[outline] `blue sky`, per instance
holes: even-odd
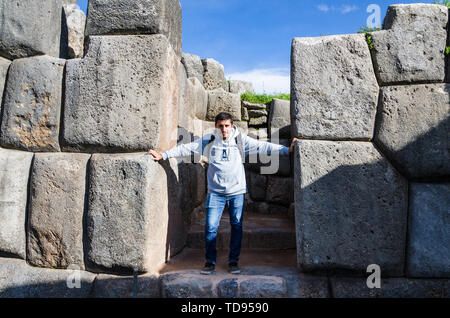
[[[388,5],[396,3],[414,3],[419,1],[353,1],[325,0],[321,1],[303,0],[180,0],[182,8],[183,30],[183,52],[195,54],[203,58],[214,58],[224,66],[227,79],[242,79],[252,81],[257,91],[261,93],[289,92],[289,75],[291,42],[294,37],[313,37],[326,35],[356,33],[361,26],[366,26],[367,20],[375,11],[367,12],[368,5],[375,4],[380,8],[380,22],[383,21]],[[80,9],[86,10],[87,0],[79,0]],[[434,2],[429,0],[422,0],[422,4]]]

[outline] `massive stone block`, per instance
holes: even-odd
[[[292,137],[337,140],[347,139],[358,140],[367,140],[372,137],[379,91],[378,85],[373,69],[369,50],[363,34],[354,34],[352,35],[341,35],[312,38],[294,38],[292,45],[291,70],[291,95]]]
[[[253,201],[264,201],[266,197],[267,181],[267,177],[266,175],[262,175],[253,171],[248,168],[248,163],[244,166],[247,168],[246,171],[246,177],[248,192],[250,196]]]
[[[208,90],[214,90],[220,88],[228,92],[228,84],[225,78],[223,65],[211,58],[202,59],[203,69],[204,67],[203,78],[203,86]]]
[[[198,79],[203,86],[203,74],[204,70],[202,62],[200,57],[196,55],[187,53],[183,53],[182,56],[182,60],[181,60],[186,70],[188,78],[192,78],[194,77]]]
[[[288,289],[286,280],[282,277],[274,276],[252,275],[241,274],[237,276],[229,275],[214,275],[208,276],[202,275],[195,271],[188,270],[186,271],[180,271],[163,274],[161,277],[161,296],[164,298],[226,298],[280,298],[288,296]]]
[[[85,271],[78,270],[74,267],[73,269],[67,270],[45,269],[29,266],[25,261],[16,259],[0,258],[0,298],[85,298],[90,297],[91,291],[96,275]]]
[[[396,165],[401,171],[411,178],[422,178],[450,176],[450,149],[449,144],[450,120],[450,99],[449,95],[450,85],[444,84],[425,84],[410,86],[395,86],[382,88],[379,109],[375,131],[375,141],[382,150]]]
[[[67,54],[69,58],[82,58],[84,51],[84,34],[86,22],[86,17],[83,11],[79,9],[75,0],[75,4],[70,4],[64,5],[65,18],[66,22],[67,31]],[[64,33],[66,30],[63,29]]]
[[[35,154],[31,178],[30,189],[31,187],[30,206],[28,218],[28,230],[27,261],[36,266],[54,268],[67,268],[72,265],[77,265],[80,269],[84,269],[83,242],[83,217],[85,208],[86,180],[86,171],[90,154],[47,153]]]
[[[0,55],[9,59],[13,59],[45,54],[56,57],[60,56],[61,19],[62,9],[62,3],[58,0],[47,0],[43,1],[27,0],[0,0],[0,24],[2,27],[0,30]]]
[[[195,117],[195,104],[191,104],[192,92],[192,85],[190,81],[188,81],[186,72],[185,68],[182,63],[178,63],[178,80],[178,134],[177,141],[181,141],[183,143],[191,141],[190,133],[193,129],[193,121]]]
[[[273,99],[271,103],[269,115],[268,120],[268,133],[271,139],[276,138],[289,139],[290,137],[291,126],[290,107],[290,101],[277,99]]]
[[[165,177],[167,180],[167,198],[163,198],[162,204],[158,208],[167,208],[167,216],[163,213],[161,219],[163,222],[167,217],[167,230],[158,236],[152,236],[153,242],[157,241],[162,243],[159,247],[154,243],[155,248],[151,247],[151,252],[149,253],[153,258],[153,263],[155,267],[170,259],[174,255],[180,252],[186,245],[188,226],[193,208],[194,203],[192,199],[195,195],[190,195],[190,190],[191,182],[190,177],[192,164],[188,163],[183,163],[180,158],[172,158],[159,164],[164,168]],[[162,242],[165,238],[166,242],[164,246]],[[162,194],[165,195],[164,191]]]
[[[133,276],[122,276],[103,274],[98,274],[92,287],[92,291],[89,297],[96,298],[130,298],[134,297],[139,298],[161,298],[159,284],[159,275],[155,274],[138,275],[135,280]]]
[[[25,249],[26,243],[25,223],[27,199],[28,183],[33,153],[24,152],[12,150],[0,149],[0,165],[1,169],[0,176],[0,252],[18,256],[25,260],[26,253]]]
[[[196,123],[195,119],[205,119],[207,110],[208,94],[198,79],[194,77],[187,79],[185,70],[182,64],[179,64],[179,79],[180,93],[178,115],[179,134],[178,139],[179,142],[182,135],[183,140],[180,142],[188,142],[192,141],[192,132],[194,132],[196,127],[193,127]]]
[[[280,177],[273,175],[269,175],[267,185],[267,193],[266,200],[269,202],[280,204],[288,207],[294,200],[294,185],[293,178]]]
[[[372,143],[364,142],[302,141],[296,143],[294,160],[295,174],[294,181],[295,213],[297,232],[297,248],[299,268],[304,271],[323,270],[347,270],[364,275],[368,265],[377,264],[383,269],[381,274],[389,276],[402,276],[404,268],[407,218],[408,183],[375,148]]]
[[[170,148],[176,144],[178,115],[178,96],[179,92],[177,76],[179,62],[165,35],[144,35],[140,36],[90,36],[89,41],[89,49],[85,58],[67,61],[66,86],[66,93],[63,136],[67,150],[116,151],[147,150],[151,148],[161,151]]]
[[[214,90],[208,91],[208,102],[206,118],[207,120],[214,121],[217,115],[222,112],[226,112],[230,113],[233,117],[234,121],[241,121],[241,104],[239,95],[227,92],[221,89],[216,89]]]
[[[134,154],[94,154],[91,159],[90,166],[87,223],[87,264],[90,268],[118,272],[122,271],[131,272],[136,269],[140,272],[152,271],[165,262],[168,224],[169,220],[168,203],[168,178],[162,166],[143,153]]]
[[[444,6],[431,4],[398,4],[389,6],[383,25],[384,30],[370,33],[373,44],[372,54],[374,62],[374,66],[380,85],[386,85],[419,82],[443,82],[445,75],[445,50],[447,38],[448,9]]]
[[[450,183],[438,184],[428,184],[412,183],[410,193],[409,231],[409,235],[407,251],[407,276],[418,277],[450,277],[450,248],[449,244],[450,240]]]
[[[11,63],[12,62],[4,58],[0,57],[0,112],[1,110],[2,100],[5,83],[9,67]]]
[[[246,93],[254,93],[253,84],[250,82],[238,80],[230,80],[229,83],[229,92],[241,95],[241,94]]]
[[[207,109],[208,101],[208,95],[206,91],[200,81],[196,78],[189,78],[190,83],[191,97],[190,101],[192,104],[190,105],[195,105],[195,115],[198,119],[205,120],[206,118]]]
[[[201,162],[197,164],[189,164],[189,174],[190,178],[189,179],[191,195],[191,199],[193,203],[193,207],[196,207],[202,204],[205,200],[207,192],[206,172],[207,168],[205,163]]]
[[[86,29],[86,36],[97,35],[120,34],[162,34],[168,38],[170,43],[178,56],[182,56],[182,27],[181,6],[178,0],[136,0],[132,1],[114,0],[90,0],[89,2]]]
[[[442,279],[420,279],[398,278],[381,278],[381,288],[368,288],[366,278],[345,278],[331,277],[330,281],[332,297],[337,298],[450,298],[450,280]]]
[[[14,60],[11,64],[5,90],[3,105],[3,116],[1,128],[1,142],[2,146],[33,151],[60,151],[59,135],[63,79],[65,60],[47,56],[34,57]]]

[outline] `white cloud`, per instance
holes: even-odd
[[[321,4],[317,6],[317,7],[319,11],[328,12],[330,9],[331,8],[327,5],[325,4]]]
[[[290,73],[288,69],[276,68],[270,68],[268,69],[255,69],[245,72],[227,74],[226,78],[229,80],[240,80],[247,81],[252,83],[256,94],[261,94],[290,93]]]
[[[340,10],[342,14],[344,14],[354,11],[358,10],[358,7],[354,5],[350,6],[351,5],[343,5]]]
[[[321,4],[317,6],[317,8],[318,10],[326,13],[331,11],[335,12],[337,11],[341,13],[342,14],[346,14],[359,9],[357,6],[353,5],[341,5],[340,7],[330,6],[326,4]]]

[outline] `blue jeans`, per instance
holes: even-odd
[[[216,265],[216,255],[217,257],[216,242],[217,232],[222,214],[226,205],[229,212],[230,218],[231,232],[230,247],[228,262],[234,261],[238,262],[241,249],[242,233],[242,225],[244,200],[245,194],[241,194],[230,196],[209,192],[206,199],[206,211],[205,234],[205,247],[206,253],[205,255],[206,261]]]

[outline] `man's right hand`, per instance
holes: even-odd
[[[160,153],[159,153],[153,150],[148,150],[147,155],[151,155],[154,157],[152,158],[154,161],[158,161],[164,158],[163,157]]]

